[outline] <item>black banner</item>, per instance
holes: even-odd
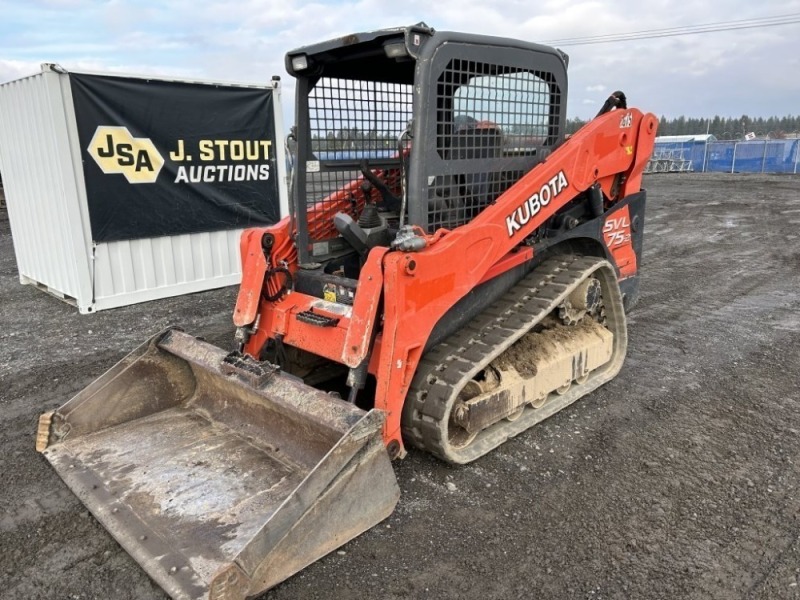
[[[280,217],[277,162],[272,90],[80,74],[69,74],[80,142],[93,240],[99,242],[213,231],[276,223]]]

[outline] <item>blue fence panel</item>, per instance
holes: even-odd
[[[689,157],[692,162],[692,171],[702,172],[704,169],[704,165],[706,158],[705,150],[707,145],[703,142],[694,142],[691,149],[691,153]]]
[[[796,172],[797,154],[800,140],[777,140],[767,142],[766,152],[764,158],[764,166],[763,171],[770,173],[791,173]]]
[[[735,172],[761,173],[765,157],[766,141],[762,140],[752,140],[754,141],[737,142],[733,168]]]
[[[736,142],[710,142],[706,152],[706,164],[705,171],[710,172],[732,172],[733,162]]]
[[[711,142],[707,144],[700,142],[666,142],[656,143],[652,159],[657,160],[690,160],[694,172],[728,172],[771,173],[800,173],[800,140],[794,138],[788,140],[763,140]]]

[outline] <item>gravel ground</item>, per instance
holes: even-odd
[[[614,381],[478,462],[454,468],[414,450],[395,466],[403,497],[390,519],[266,594],[269,599],[422,598],[794,598],[800,596],[800,489],[800,236],[800,177],[753,175],[656,175],[644,180],[650,194],[646,228],[642,299],[629,318],[630,342],[627,364]],[[164,599],[163,593],[92,518],[33,447],[38,413],[58,406],[154,332],[173,323],[227,348],[233,330],[229,317],[236,291],[231,288],[82,316],[74,308],[18,282],[7,216],[0,213],[0,598]]]

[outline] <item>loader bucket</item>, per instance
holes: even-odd
[[[400,495],[381,433],[384,416],[380,411],[365,412],[262,363],[229,357],[223,350],[177,330],[168,330],[149,340],[56,411],[41,416],[36,446],[83,503],[160,586],[175,599],[239,599],[264,591],[391,515]]]

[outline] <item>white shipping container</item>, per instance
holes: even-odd
[[[238,284],[241,278],[239,251],[240,229],[121,241],[93,243],[92,238],[80,146],[69,77],[59,66],[44,64],[41,73],[0,85],[0,164],[13,242],[21,283],[33,285],[75,305],[82,314],[156,299]],[[261,86],[216,82],[179,80],[185,83],[273,89],[277,165],[281,216],[288,214],[288,195],[284,167],[286,163],[279,82],[273,81]],[[180,81],[173,79],[146,77],[151,80]]]

